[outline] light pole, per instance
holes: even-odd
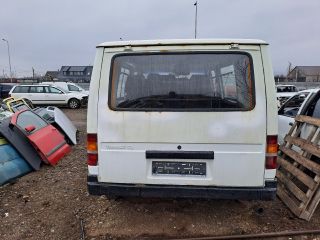
[[[195,13],[195,40],[197,37],[197,9],[198,5],[197,0],[194,4],[195,8],[196,6]]]
[[[9,64],[10,74],[11,84],[12,82],[12,74],[11,65],[10,50],[9,44],[8,40],[7,40],[3,38],[2,40],[6,42],[7,44],[8,54]]]

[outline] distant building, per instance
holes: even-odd
[[[50,81],[54,81],[58,80],[58,77],[59,71],[47,71],[44,77],[46,79],[44,80]]]
[[[320,82],[320,66],[297,66],[288,74],[287,79],[288,81],[295,82]]]
[[[91,66],[62,66],[60,70],[58,71],[47,71],[44,78],[47,81],[69,81],[79,83],[89,83],[90,81],[93,67]]]

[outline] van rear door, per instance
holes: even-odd
[[[105,53],[100,82],[98,108],[98,149],[99,181],[113,183],[191,185],[255,187],[264,185],[266,137],[266,100],[263,68],[259,46],[250,46],[250,50],[242,51],[186,51],[178,48],[174,51],[163,53],[158,52],[121,54]],[[111,67],[107,64],[111,62]]]

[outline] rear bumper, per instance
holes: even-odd
[[[88,176],[87,183],[89,195],[105,195],[110,198],[119,197],[119,196],[123,197],[164,198],[193,198],[216,199],[228,199],[251,200],[272,200],[276,198],[277,181],[266,181],[264,187],[252,188],[215,187],[199,186],[162,185],[140,185],[128,184],[106,183],[97,182],[97,177],[93,176]]]

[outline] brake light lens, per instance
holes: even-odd
[[[265,168],[268,169],[276,169],[277,167],[277,154],[278,150],[277,135],[270,135],[268,136],[267,137],[266,151],[266,155]]]
[[[98,161],[98,153],[97,138],[97,134],[87,134],[87,164],[90,166],[96,166]]]
[[[96,166],[97,164],[98,159],[98,155],[96,154],[88,153],[87,156],[87,164],[90,166]]]

